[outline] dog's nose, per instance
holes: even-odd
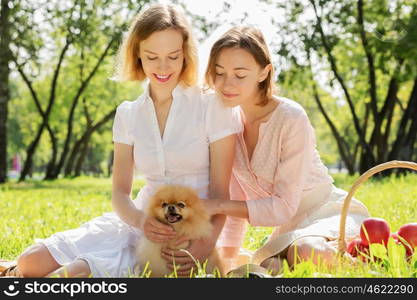
[[[176,210],[174,205],[168,205],[168,211],[171,212],[175,212]]]

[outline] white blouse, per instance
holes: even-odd
[[[113,125],[113,141],[133,146],[135,170],[146,177],[146,184],[140,191],[134,201],[138,208],[143,208],[145,203],[159,185],[164,184],[179,184],[191,187],[197,190],[200,197],[204,199],[208,197],[209,176],[209,144],[222,138],[240,131],[241,127],[238,117],[231,108],[226,108],[214,94],[203,94],[198,87],[185,88],[179,85],[172,91],[173,99],[166,123],[163,137],[161,137],[155,110],[149,91],[149,84],[144,92],[136,101],[125,101],[118,106]]]

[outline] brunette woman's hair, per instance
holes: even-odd
[[[259,87],[262,101],[258,104],[264,107],[272,98],[272,96],[275,91],[274,79],[270,53],[262,33],[260,30],[254,27],[246,26],[241,27],[233,27],[221,36],[212,46],[206,71],[205,76],[206,85],[211,88],[213,88],[216,74],[216,67],[215,65],[220,53],[223,49],[234,48],[243,49],[251,54],[260,67],[264,68],[269,64],[271,64],[271,68],[265,80],[259,83]]]

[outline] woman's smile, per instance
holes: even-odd
[[[225,98],[230,98],[228,99],[233,98],[239,96],[239,94],[233,93],[222,92],[222,93]]]
[[[168,81],[169,81],[169,80],[171,77],[173,73],[166,75],[159,75],[155,73],[153,73],[154,77],[160,82],[164,83]]]

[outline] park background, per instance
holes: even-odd
[[[135,100],[142,90],[138,82],[122,83],[112,80],[115,56],[123,36],[134,15],[156,1],[106,0],[20,0],[1,0],[0,27],[0,181],[0,258],[12,258],[38,238],[45,237],[57,231],[73,228],[111,208],[112,123],[116,108],[123,100]],[[206,1],[178,0],[161,2],[182,6],[192,25],[200,47],[200,71],[204,70],[210,46],[215,39],[233,25],[255,25],[263,31],[272,54],[279,94],[299,102],[305,109],[316,131],[318,149],[322,159],[332,173],[337,185],[348,190],[358,175],[378,164],[392,160],[417,161],[417,1],[352,0],[332,1],[317,0],[269,1]],[[369,208],[372,215],[387,218],[394,231],[402,224],[416,221],[417,205],[416,175],[403,170],[383,171],[383,177],[371,182],[357,195]],[[270,228],[250,228],[244,243],[247,248],[255,249],[264,243]],[[134,186],[133,197],[144,183],[139,174]],[[416,270],[403,269],[399,274],[410,277]]]

